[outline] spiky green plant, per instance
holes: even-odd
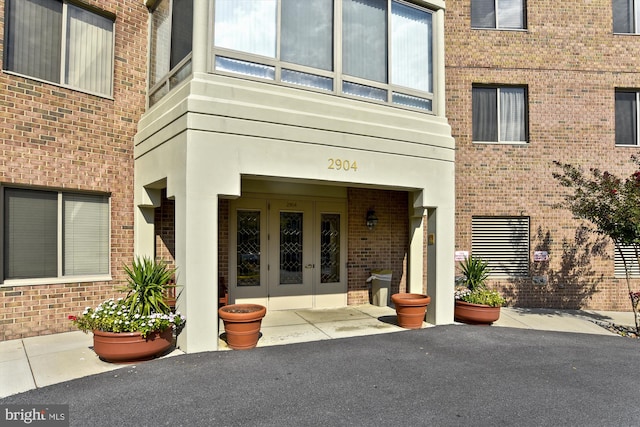
[[[460,268],[464,278],[462,283],[472,291],[486,286],[485,283],[489,275],[490,270],[487,262],[478,257],[474,257],[471,255],[463,261],[460,262]]]
[[[131,313],[136,313],[145,316],[155,313],[164,314],[172,312],[165,300],[165,294],[167,289],[174,286],[170,282],[176,270],[173,268],[168,268],[165,263],[158,261],[154,261],[148,257],[136,257],[133,262],[131,267],[124,265],[124,270],[128,276],[128,284],[123,290],[127,292],[125,299],[125,304]]]

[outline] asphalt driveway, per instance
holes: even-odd
[[[72,426],[334,426],[346,425],[363,426],[411,425],[428,426],[635,426],[640,425],[639,389],[640,340],[609,336],[461,325],[450,325],[405,332],[259,348],[249,351],[215,352],[183,355],[127,366],[121,369],[54,385],[1,399],[0,404],[69,403]]]

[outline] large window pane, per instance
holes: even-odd
[[[216,46],[269,57],[275,57],[276,53],[277,0],[216,0],[214,41]]]
[[[495,88],[473,88],[472,94],[473,136],[473,141],[498,141],[497,116],[497,93]]]
[[[630,33],[634,32],[634,0],[613,0],[613,31],[616,33]]]
[[[58,221],[57,217],[58,195],[54,192],[14,189],[5,189],[4,197],[4,279],[11,279],[51,277],[57,277],[57,229]]]
[[[314,0],[313,2],[296,0],[282,0],[281,5],[281,59],[285,61],[326,70],[333,70],[333,0]]]
[[[500,141],[513,141],[522,142],[526,140],[525,123],[526,118],[525,105],[525,90],[522,88],[500,88]]]
[[[171,35],[171,67],[172,69],[192,51],[193,4],[193,0],[173,0]]]
[[[9,70],[26,75],[54,82],[60,82],[62,16],[63,2],[48,0],[10,0],[8,4],[7,30],[7,41],[6,48],[7,54],[5,67]]]
[[[524,28],[524,9],[523,0],[498,0],[498,18],[497,22],[498,28],[509,29],[520,29]]]
[[[619,145],[637,145],[637,131],[638,127],[637,118],[637,94],[634,92],[616,92],[615,97],[615,143]]]
[[[112,94],[112,82],[111,75],[113,67],[113,21],[72,5],[67,5],[67,32],[66,70],[65,83],[92,92],[106,94]]]
[[[496,28],[495,0],[471,0],[471,25],[475,28]]]
[[[387,0],[343,0],[343,39],[342,43],[343,53],[343,72],[348,75],[380,82],[387,82]]]
[[[6,69],[33,77],[91,92],[110,96],[112,92],[113,76],[113,21],[72,4],[53,0],[10,0],[8,7],[6,58]],[[63,23],[61,18],[66,15],[66,34],[62,34]],[[64,59],[61,52],[65,53]]]
[[[64,194],[63,199],[63,275],[78,275],[109,274],[109,228],[108,199],[104,196]]]
[[[391,26],[392,34],[392,68],[391,73],[392,83],[427,92],[432,92],[432,66],[431,62],[432,52],[432,19],[431,14],[425,11],[399,3],[392,2],[392,22]]]
[[[150,80],[150,87],[156,84],[171,70],[170,61],[171,31],[171,4],[170,0],[162,0],[153,12],[151,16],[150,70],[149,76]]]

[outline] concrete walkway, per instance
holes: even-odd
[[[101,361],[92,350],[92,335],[77,331],[72,332],[0,342],[0,398],[70,380],[117,369],[123,366]],[[257,346],[261,347],[405,331],[395,324],[395,312],[392,308],[364,305],[335,309],[283,311],[267,313],[261,329],[263,335]],[[500,320],[493,325],[502,327],[607,335],[615,335],[593,322],[602,321],[623,325],[634,325],[633,313],[589,311],[511,308],[502,308]],[[177,349],[164,357],[184,354]],[[220,350],[227,350],[226,343],[219,341]],[[433,326],[425,323],[425,327]]]

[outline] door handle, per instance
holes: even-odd
[[[309,264],[305,265],[305,268],[315,268],[315,265],[313,264]]]

